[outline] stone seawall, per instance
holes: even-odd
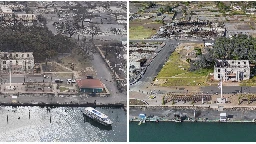
[[[228,108],[218,109],[208,107],[190,106],[130,106],[129,111],[129,117],[130,121],[140,121],[139,116],[139,114],[144,114],[148,117],[147,121],[151,121],[155,122],[158,118],[159,121],[165,121],[176,122],[176,120],[181,118],[182,117],[183,117],[182,121],[187,122],[219,122],[220,118],[220,113],[226,113],[226,122],[256,122],[256,107],[238,107],[236,106]]]

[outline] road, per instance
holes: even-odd
[[[175,49],[178,44],[178,42],[176,41],[167,41],[165,45],[162,49],[154,59],[150,65],[148,67],[145,73],[141,79],[141,81],[150,82],[152,79],[154,77],[159,73],[162,68],[164,63],[168,60],[169,57]]]
[[[252,87],[244,86],[243,87],[239,86],[223,86],[223,94],[239,93],[241,92],[244,93],[256,93],[256,87]],[[220,89],[216,86],[207,86],[205,87],[201,87],[201,89],[204,93],[215,94],[217,93],[220,94]]]
[[[178,39],[177,41],[180,43],[204,43],[204,42],[208,43],[212,43],[215,41],[211,40],[205,40],[199,39],[189,38],[185,38],[183,39]],[[162,42],[175,41],[175,39],[167,39],[169,40],[163,39],[145,39],[143,40],[129,40],[129,42]]]
[[[94,60],[93,58],[92,64],[94,69],[95,69],[97,74],[97,78],[99,79],[105,84],[111,95],[111,96],[115,102],[124,101],[126,101],[126,93],[120,93],[117,88],[113,79],[113,77],[109,69],[101,57],[98,53],[95,53],[93,56]]]
[[[153,78],[159,73],[162,68],[164,64],[168,59],[169,57],[174,51],[178,44],[178,41],[174,40],[169,40],[164,42],[166,43],[165,45],[162,49],[150,64],[147,68],[147,69],[142,77],[139,81],[140,82],[135,83],[135,84],[130,86],[130,88],[138,88],[142,85],[145,85],[145,83],[149,83],[152,82]]]
[[[1,96],[0,94],[0,99],[1,103],[12,103],[13,100],[15,100],[20,103],[58,103],[60,104],[71,103],[86,104],[87,102],[92,103],[94,103],[96,99],[96,102],[98,104],[102,103],[103,104],[114,103],[118,103],[121,101],[114,101],[109,97],[87,97],[83,95],[62,95],[58,96],[43,94],[22,94],[20,95],[16,98],[12,98],[9,94],[9,97],[7,93],[7,95],[2,94]],[[127,103],[123,102],[121,103],[125,103],[125,104]]]

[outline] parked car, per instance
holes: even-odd
[[[62,83],[64,81],[60,79],[55,79],[55,83]]]
[[[68,84],[72,83],[76,83],[76,80],[68,79],[67,78],[67,82]]]
[[[87,79],[93,79],[93,76],[89,76],[88,74]]]

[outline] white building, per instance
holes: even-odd
[[[225,113],[220,113],[220,122],[226,122],[227,120],[227,114]]]
[[[37,20],[37,18],[35,14],[34,14],[16,14],[15,16],[17,20],[24,21],[32,21],[30,22],[35,21]]]
[[[5,72],[9,72],[10,65],[13,73],[20,73],[33,71],[34,65],[34,61],[33,52],[10,52],[12,53],[4,52],[0,52],[0,63],[1,71]]]
[[[3,16],[12,16],[13,12],[11,11],[13,10],[8,7],[1,6],[0,9],[0,15]]]
[[[215,62],[214,71],[214,80],[221,80],[222,76],[223,77],[223,81],[237,81],[248,80],[250,77],[250,70],[249,61],[247,60],[218,60]]]

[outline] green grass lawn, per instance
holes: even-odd
[[[213,72],[213,70],[209,69],[202,69],[192,72],[188,71],[189,65],[189,63],[185,62],[184,62],[180,60],[178,52],[174,51],[176,52],[173,52],[168,61],[158,74],[156,78],[159,79],[165,79],[167,80],[166,83],[165,83],[160,86],[191,86],[204,85],[208,85],[206,82],[208,74],[211,72]],[[181,69],[184,68],[184,70]]]
[[[132,26],[131,28],[130,26],[129,33],[129,38],[133,40],[140,40],[145,39],[151,36],[156,33],[156,30],[149,29],[145,28],[142,26]]]
[[[176,75],[179,74],[187,72],[187,70],[182,70],[182,69],[178,67],[181,66],[186,69],[188,69],[189,68],[189,64],[185,62],[180,61],[180,60],[178,52],[174,51],[176,52],[173,52],[171,56],[170,56],[168,61],[158,74],[157,77],[157,78],[162,77],[171,77]]]
[[[256,86],[256,76],[254,76],[254,77],[248,80],[245,80],[241,82],[240,86]]]
[[[60,92],[64,92],[65,90],[69,90],[69,88],[63,87],[58,88],[60,89]]]

